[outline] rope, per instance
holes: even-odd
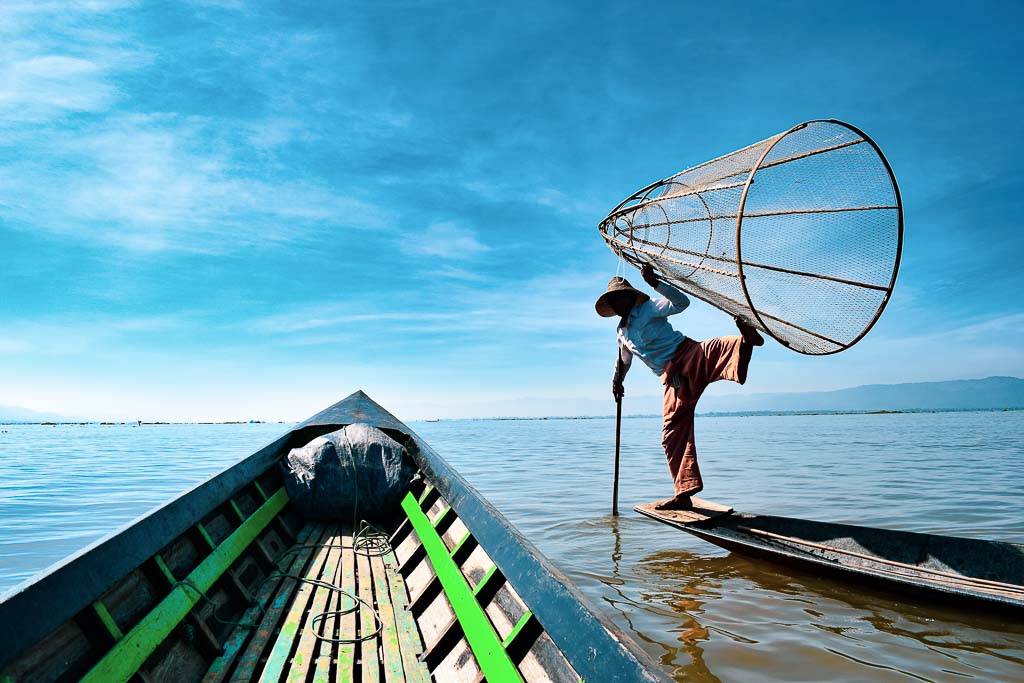
[[[175,582],[172,589],[179,586],[190,589],[196,593],[200,598],[210,604],[214,607],[212,615],[215,620],[223,624],[233,626],[247,630],[257,629],[258,623],[243,621],[223,620],[217,613],[223,603],[210,597],[191,581],[187,579],[183,579]],[[256,602],[255,604],[260,610],[261,619],[265,610],[262,604]],[[262,581],[259,587],[262,587]]]
[[[376,638],[382,630],[383,621],[375,608],[357,595],[332,583],[282,571],[281,562],[305,548],[351,550],[355,553],[367,557],[382,557],[392,552],[388,535],[365,520],[360,520],[351,546],[340,544],[296,544],[284,551],[276,561],[279,570],[270,573],[257,585],[253,593],[258,594],[266,582],[272,579],[291,579],[337,592],[351,600],[351,606],[338,610],[327,610],[313,615],[305,627],[319,640],[335,644],[358,643]],[[329,618],[337,619],[359,610],[362,604],[372,613],[375,625],[373,632],[350,638],[335,638],[318,633],[316,628]],[[255,630],[266,613],[265,605],[257,600],[250,604],[258,608],[259,616],[256,622],[224,620],[216,613],[224,604],[210,597],[190,580],[185,579],[175,582],[174,587],[181,586],[195,592],[199,597],[214,607],[212,615],[217,622],[246,630]],[[359,492],[355,458],[353,457],[353,480],[355,484],[355,494],[352,515],[352,528],[357,528]]]
[[[331,583],[290,574],[281,574],[285,578],[291,578],[299,581],[326,588],[339,593],[352,600],[352,606],[342,610],[327,610],[313,615],[307,624],[307,629],[319,640],[336,644],[358,643],[375,638],[381,631],[383,623],[379,614],[371,605],[355,594]],[[358,611],[360,603],[372,612],[376,627],[372,633],[350,638],[334,638],[319,634],[315,627],[329,617],[337,618]],[[387,535],[364,520],[359,520],[358,529],[353,536],[352,549],[354,553],[370,557],[382,557],[392,551]],[[357,529],[359,497],[358,467],[354,449],[347,433],[343,430],[345,437],[349,444],[352,458],[354,493],[352,516],[352,529]]]
[[[332,583],[295,574],[280,572],[274,572],[266,578],[272,577],[290,579],[327,589],[339,593],[352,600],[352,606],[339,610],[329,610],[315,614],[307,624],[307,628],[318,640],[337,644],[358,643],[375,638],[381,631],[383,623],[377,611],[368,603],[358,596]],[[317,633],[316,626],[329,617],[337,618],[357,611],[360,604],[364,605],[370,610],[374,617],[375,629],[370,633],[350,638],[334,638]]]

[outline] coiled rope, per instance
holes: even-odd
[[[257,585],[253,593],[258,593],[270,579],[289,579],[326,589],[340,594],[351,601],[351,605],[337,610],[328,610],[312,615],[305,628],[318,640],[335,644],[358,643],[376,638],[382,630],[383,621],[375,608],[356,594],[332,583],[282,571],[281,562],[304,548],[352,550],[356,554],[370,558],[386,556],[393,551],[387,534],[363,519],[358,520],[359,492],[356,459],[352,457],[353,477],[355,493],[352,514],[352,528],[356,529],[351,546],[332,544],[296,544],[287,549],[276,561],[278,571],[272,571]],[[329,618],[339,619],[344,616],[360,610],[363,605],[372,613],[375,626],[372,632],[352,637],[336,638],[318,633],[318,628]],[[213,606],[212,617],[219,622],[246,630],[255,630],[266,614],[264,603],[257,601],[250,603],[258,608],[259,616],[254,622],[225,620],[218,615],[218,610],[224,605],[219,601],[210,597],[186,578],[173,584],[192,590],[202,599]]]

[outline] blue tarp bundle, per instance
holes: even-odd
[[[405,448],[378,428],[364,424],[353,424],[315,439],[303,447],[292,449],[284,460],[285,487],[290,498],[300,512],[308,518],[326,520],[353,519],[380,520],[391,516],[399,506],[413,473],[411,466],[404,457]]]

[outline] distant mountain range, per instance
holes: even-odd
[[[834,391],[820,392],[757,394],[716,397],[708,397],[699,404],[700,412],[816,411],[958,410],[1024,408],[1024,379],[1012,377],[991,377],[983,379],[912,383],[867,385]]]
[[[777,412],[847,412],[1024,408],[1024,380],[1013,377],[990,377],[981,379],[912,383],[867,385],[833,391],[704,396],[698,406],[698,414],[722,413]],[[529,398],[479,403],[471,413],[457,416],[475,418],[502,416],[528,417],[559,416],[601,416],[614,414],[614,402],[610,396],[606,399],[533,399]],[[627,396],[624,403],[625,415],[660,414],[662,398],[658,396]]]

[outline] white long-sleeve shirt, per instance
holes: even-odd
[[[660,376],[681,342],[686,339],[685,335],[673,329],[666,317],[681,312],[689,306],[690,301],[685,294],[665,282],[662,282],[654,289],[664,297],[649,300],[633,307],[624,324],[620,322],[617,331],[620,359],[623,367],[621,376],[623,379],[631,364],[633,355],[639,357],[656,375]]]

